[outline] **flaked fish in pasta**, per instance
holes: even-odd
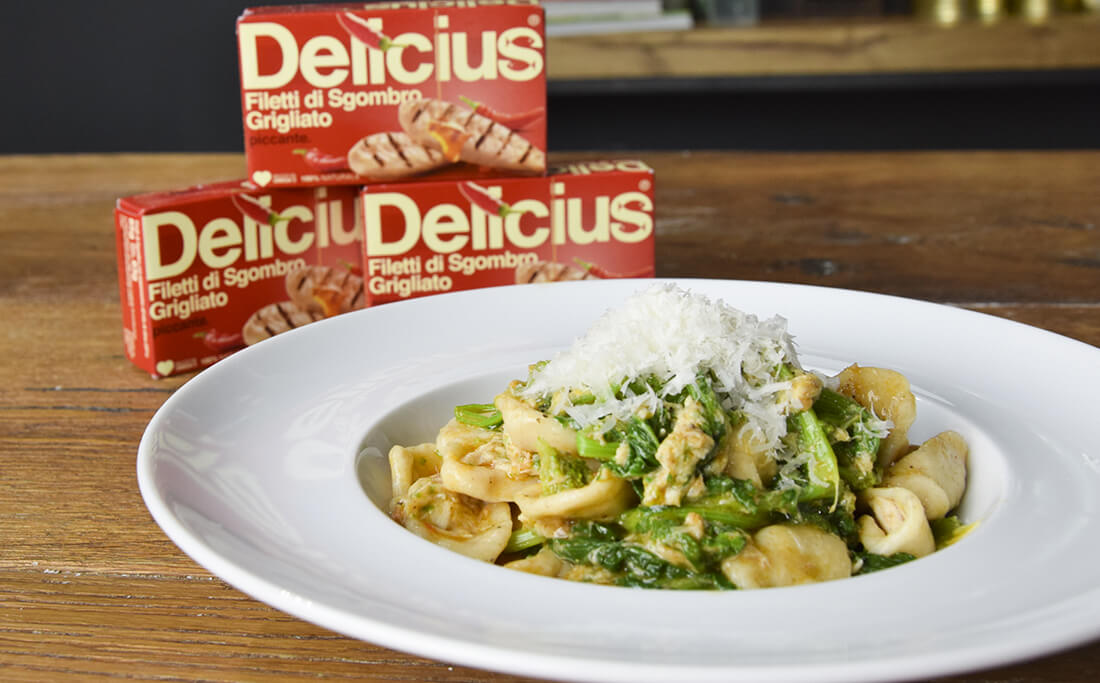
[[[955,514],[966,488],[968,448],[961,435],[946,431],[918,447],[909,443],[908,432],[916,417],[916,401],[905,377],[893,370],[853,365],[832,377],[802,368],[783,318],[762,319],[674,286],[656,284],[603,316],[568,350],[531,366],[527,379],[514,381],[489,402],[459,406],[433,442],[410,447],[395,446],[390,455],[394,487],[392,517],[426,539],[476,558],[529,573],[600,584],[677,589],[753,589],[834,580],[903,563],[935,551],[966,531]]]

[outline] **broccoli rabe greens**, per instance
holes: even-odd
[[[394,482],[393,517],[420,535],[465,554],[527,572],[591,583],[666,589],[750,589],[830,580],[901,565],[958,539],[965,529],[953,514],[965,488],[966,444],[956,433],[945,433],[919,447],[897,448],[912,420],[903,417],[914,399],[903,376],[888,370],[852,365],[833,377],[802,369],[782,320],[763,321],[681,290],[658,287],[628,302],[625,314],[609,314],[568,352],[530,367],[526,380],[514,382],[491,403],[461,405],[434,443],[390,451]],[[655,310],[664,310],[675,323],[647,324]],[[427,470],[423,453],[433,453]]]

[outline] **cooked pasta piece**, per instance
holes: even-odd
[[[435,444],[427,443],[409,447],[395,446],[390,450],[389,459],[393,499],[397,500],[404,497],[414,482],[423,477],[431,476],[439,471],[441,459],[436,451]]]
[[[917,557],[925,556],[935,551],[935,542],[920,499],[908,489],[900,487],[876,487],[861,492],[860,499],[870,510],[870,514],[863,515],[857,521],[860,540],[869,552],[885,556],[904,553]]]
[[[445,459],[459,459],[486,443],[498,437],[500,432],[462,423],[455,419],[451,419],[438,433],[434,445],[440,456]]]
[[[488,502],[513,502],[519,493],[539,490],[539,481],[531,467],[530,454],[523,454],[510,447],[508,441],[500,431],[464,424],[453,418],[440,432],[436,441],[436,447],[443,459],[439,469],[443,484],[449,489]]]
[[[454,458],[445,458],[442,463],[440,470],[442,482],[449,489],[489,502],[514,502],[522,495],[538,495],[540,484],[538,477],[512,478],[506,471],[490,465],[471,465]],[[499,444],[500,449],[504,448],[503,444]]]
[[[548,577],[559,577],[567,568],[566,564],[547,547],[542,547],[537,553],[517,560],[513,560],[503,565],[507,568]]]
[[[929,520],[941,519],[958,505],[966,488],[968,447],[962,436],[953,431],[948,431],[931,438],[914,451],[900,458],[889,468],[883,481],[883,486],[899,486],[914,492],[920,500]]]
[[[763,487],[764,481],[773,479],[777,471],[777,464],[765,439],[750,423],[746,422],[734,429],[723,443],[724,450],[728,453],[725,470],[729,476],[750,481],[756,486]]]
[[[472,558],[490,562],[495,561],[507,545],[512,529],[512,516],[508,503],[488,503],[445,488],[438,474],[418,479],[394,506],[393,517],[414,533],[437,544]]]
[[[632,488],[628,482],[605,469],[601,469],[598,475],[589,483],[583,487],[563,490],[549,495],[518,495],[516,501],[522,516],[531,519],[560,517],[587,520],[609,520],[636,504],[637,499]]]
[[[726,577],[738,588],[747,589],[787,586],[840,579],[851,575],[852,567],[847,547],[842,539],[814,526],[779,524],[765,527],[754,534],[751,542],[738,554],[723,561],[721,568]]]
[[[503,430],[517,447],[524,450],[534,452],[538,450],[538,443],[540,439],[548,445],[562,453],[577,454],[576,433],[553,418],[543,414],[509,393],[503,393],[496,397],[494,403],[501,413],[503,421]]]

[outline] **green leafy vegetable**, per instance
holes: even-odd
[[[696,382],[687,387],[687,393],[698,402],[702,408],[702,413],[704,417],[703,430],[717,442],[721,439],[729,428],[730,422],[713,387],[712,381],[706,374],[697,376]]]
[[[652,427],[645,420],[635,417],[628,422],[622,423],[608,434],[609,438],[626,442],[628,446],[628,455],[625,463],[611,462],[607,465],[613,473],[623,478],[630,479],[640,477],[658,467],[656,456],[659,440]]]
[[[705,519],[701,529],[690,529],[685,524],[687,515],[668,514],[680,508],[661,506],[657,507],[639,507],[628,511],[619,519],[623,526],[630,534],[629,539],[646,547],[661,546],[671,552],[681,554],[696,572],[718,571],[721,560],[741,552],[748,540],[746,533],[734,526]]]
[[[897,553],[887,556],[879,555],[866,552],[855,553],[856,558],[863,561],[857,575],[866,574],[897,566],[916,559],[913,555],[906,553]]]
[[[702,573],[672,564],[636,543],[620,539],[618,534],[609,526],[593,523],[579,523],[574,525],[572,534],[569,538],[549,540],[548,544],[551,550],[562,559],[577,565],[591,567],[606,572],[606,577],[615,585],[671,589],[702,589],[731,588],[730,584],[719,574]]]
[[[950,515],[936,520],[931,520],[930,524],[937,550],[944,548],[956,542],[972,530],[977,524],[976,522],[964,525],[955,515]]]
[[[855,497],[849,493],[840,497],[836,504],[830,499],[820,499],[798,503],[796,510],[788,516],[789,520],[796,523],[811,524],[839,537],[851,546],[857,543],[859,539],[857,526],[854,518],[855,504]]]
[[[561,453],[540,438],[537,443],[538,465],[538,471],[543,495],[551,495],[564,490],[582,487],[591,480],[591,472],[583,459],[567,454]]]
[[[828,433],[836,456],[841,477],[855,490],[859,491],[879,484],[883,475],[876,465],[877,453],[881,440],[870,426],[875,418],[868,410],[856,401],[826,387],[812,407]]]

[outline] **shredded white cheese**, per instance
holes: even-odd
[[[557,355],[533,374],[522,395],[528,398],[550,395],[569,389],[588,390],[598,398],[594,404],[575,405],[565,402],[561,409],[583,427],[594,424],[608,416],[624,421],[641,410],[655,410],[663,397],[678,394],[702,372],[711,371],[716,379],[714,388],[729,410],[743,409],[751,426],[773,446],[787,431],[782,397],[791,383],[775,381],[773,373],[778,365],[785,362],[800,370],[785,319],[777,316],[765,321],[725,304],[671,285],[656,285],[629,298],[622,307],[607,312],[568,350]],[[653,376],[665,382],[659,394],[650,388],[618,398],[614,390],[632,380]]]

